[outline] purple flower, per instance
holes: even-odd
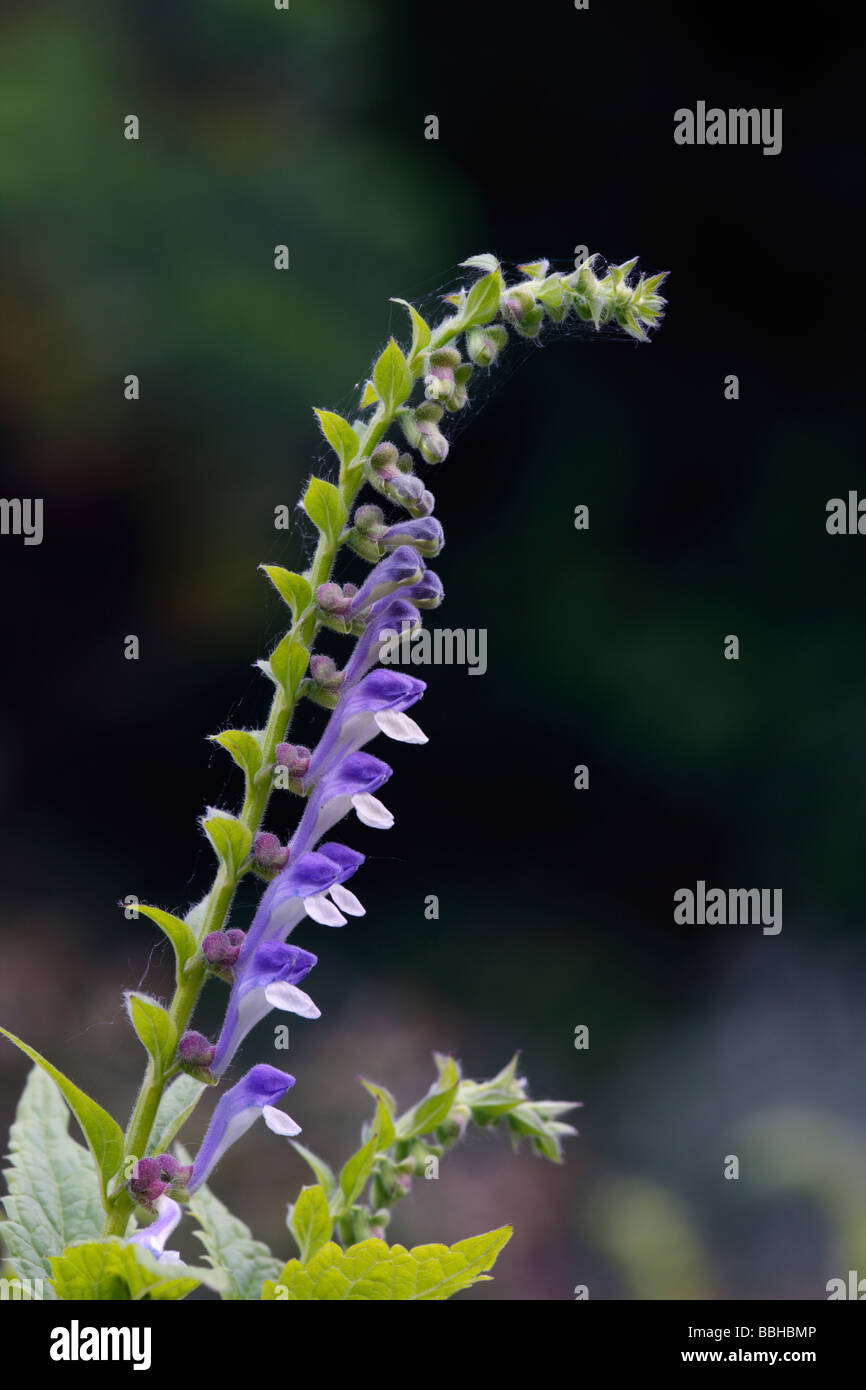
[[[181,1206],[168,1196],[162,1195],[157,1199],[155,1206],[157,1213],[156,1219],[144,1229],[135,1232],[130,1238],[131,1242],[140,1245],[151,1253],[161,1263],[176,1263],[180,1261],[179,1251],[164,1250],[165,1242],[180,1222],[182,1214]]]
[[[353,599],[349,612],[350,617],[355,617],[375,602],[388,595],[402,585],[419,582],[425,565],[416,551],[407,545],[400,545],[393,553],[375,565]]]
[[[304,978],[318,961],[316,956],[300,948],[277,941],[265,941],[255,952],[233,986],[223,1027],[217,1042],[211,1070],[215,1076],[221,1076],[243,1040],[251,1030],[273,1007],[311,1019],[320,1017],[320,1011],[305,992],[297,988],[298,982]]]
[[[404,587],[401,591],[401,599],[418,608],[432,608],[440,605],[444,597],[444,591],[442,583],[437,574],[427,568],[417,583]]]
[[[284,1112],[274,1108],[294,1083],[294,1077],[267,1064],[259,1064],[250,1069],[242,1079],[222,1096],[216,1106],[193,1167],[193,1173],[189,1188],[191,1194],[206,1180],[229,1147],[246,1132],[260,1116],[273,1132],[287,1136],[299,1134],[301,1127]]]
[[[371,610],[364,632],[357,642],[344,670],[343,694],[354,685],[380,660],[383,641],[381,634],[385,631],[401,630],[404,623],[413,629],[420,624],[419,614],[413,604],[396,595],[380,600]],[[410,587],[419,588],[428,577],[435,578],[430,571],[426,571],[417,585]]]
[[[364,861],[364,855],[338,845],[329,845],[321,852],[295,853],[288,867],[273,880],[263,894],[246,938],[237,969],[241,976],[261,943],[270,940],[284,940],[308,911],[308,904],[313,907],[314,920],[322,920],[316,914],[316,906],[328,892],[351,876]]]
[[[324,773],[338,761],[357,751],[380,732],[398,741],[423,744],[428,741],[419,726],[403,712],[420,699],[426,687],[423,681],[391,670],[379,669],[371,671],[341,698],[329,721],[313,756],[305,782],[306,787],[312,787]]]
[[[413,520],[401,521],[388,528],[380,542],[387,550],[392,550],[396,553],[395,547],[412,547],[423,556],[430,557],[438,555],[444,544],[444,537],[441,525],[435,517],[427,516]]]
[[[358,752],[352,754],[330,769],[321,777],[307,802],[304,813],[290,842],[291,853],[294,858],[317,843],[327,831],[353,808],[363,823],[374,828],[391,828],[394,817],[373,795],[392,774],[392,769],[385,763],[369,754]]]

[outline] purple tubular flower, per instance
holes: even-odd
[[[419,582],[425,567],[423,561],[411,546],[400,545],[391,554],[375,565],[353,599],[349,611],[349,617],[355,617],[375,602],[397,589],[402,585]]]
[[[402,632],[404,623],[413,629],[418,626],[420,619],[414,604],[405,601],[401,595],[380,600],[372,609],[363,634],[357,641],[344,671],[343,696],[354,685],[381,659],[382,633]],[[416,587],[420,587],[432,572],[425,571]],[[387,643],[391,639],[387,637],[383,640]]]
[[[307,994],[297,988],[297,983],[305,977],[318,961],[316,956],[300,948],[274,941],[266,941],[256,951],[232,988],[225,1020],[217,1044],[211,1071],[217,1077],[222,1075],[241,1043],[254,1026],[274,1007],[312,1019],[320,1017],[320,1011]]]
[[[180,1222],[182,1214],[181,1206],[171,1198],[164,1195],[159,1197],[155,1204],[157,1215],[156,1219],[144,1229],[135,1232],[130,1238],[131,1242],[138,1244],[148,1251],[161,1263],[176,1263],[180,1261],[179,1251],[165,1250],[165,1242]]]
[[[363,823],[375,828],[390,828],[394,817],[373,795],[392,774],[392,769],[385,763],[369,754],[358,752],[352,754],[326,772],[320,779],[308,800],[302,817],[290,843],[291,855],[295,857],[317,843],[328,830],[353,809]]]
[[[444,597],[444,589],[442,583],[437,574],[427,568],[416,584],[406,586],[401,592],[401,598],[418,608],[432,608],[440,605]],[[402,631],[398,623],[397,630]]]
[[[422,744],[428,740],[416,723],[402,712],[420,699],[426,687],[425,682],[392,670],[378,669],[370,672],[341,698],[329,721],[313,756],[305,783],[309,788],[337,761],[357,751],[380,732],[398,741]]]
[[[364,855],[353,855],[354,865],[344,876],[342,864],[321,853],[295,853],[288,867],[273,880],[263,894],[246,938],[237,969],[241,977],[263,941],[284,940],[306,913],[305,901],[316,901],[363,863]],[[346,849],[345,854],[354,853]]]
[[[430,515],[413,520],[399,522],[389,528],[381,539],[381,544],[388,550],[393,550],[397,553],[394,547],[410,546],[425,557],[432,557],[438,555],[444,544],[444,535],[441,525],[437,519]]]
[[[222,1096],[217,1104],[195,1161],[189,1189],[191,1194],[206,1180],[229,1147],[241,1137],[260,1116],[273,1132],[287,1136],[299,1134],[301,1127],[286,1114],[275,1107],[295,1081],[294,1077],[267,1064],[258,1064]]]

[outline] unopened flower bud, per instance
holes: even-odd
[[[215,1053],[215,1046],[211,1043],[200,1033],[192,1030],[185,1033],[178,1044],[178,1054],[183,1068],[208,1068],[213,1060]]]
[[[316,601],[321,612],[329,616],[342,617],[350,607],[350,597],[347,597],[339,584],[332,582],[328,582],[319,586],[316,591]]]
[[[492,324],[485,327],[476,326],[469,329],[466,335],[466,349],[469,356],[477,366],[488,367],[494,363],[507,343],[507,330],[503,325]]]
[[[172,1154],[165,1153],[156,1155],[155,1161],[160,1165],[162,1180],[169,1184],[173,1196],[177,1196],[180,1191],[186,1188],[192,1176],[193,1170],[193,1165],[182,1165]]]
[[[398,451],[395,445],[390,441],[382,441],[373,451],[370,457],[370,466],[377,473],[385,477],[392,476],[397,469],[398,463]]]
[[[429,401],[445,400],[453,394],[455,387],[455,368],[459,368],[461,361],[460,353],[454,348],[447,347],[435,350],[428,355],[427,370],[424,378],[425,394]]]
[[[536,336],[541,326],[544,315],[544,305],[537,304],[529,291],[516,287],[510,291],[503,301],[503,309],[512,324],[521,336],[532,338]]]
[[[398,523],[387,529],[382,541],[387,549],[394,549],[402,545],[410,545],[425,557],[437,556],[445,542],[441,525],[436,518],[428,516],[422,518]]]
[[[360,534],[374,541],[378,541],[387,529],[384,523],[384,514],[381,508],[372,504],[364,504],[356,509],[353,518],[353,525]]]
[[[290,780],[300,780],[308,773],[312,755],[311,750],[303,745],[295,745],[288,743],[280,743],[275,750],[275,758],[276,764],[287,769]]]
[[[153,1158],[142,1158],[137,1161],[128,1183],[129,1190],[138,1203],[150,1209],[159,1197],[168,1190],[169,1184],[162,1179],[162,1170],[160,1160]]]
[[[345,677],[338,669],[335,661],[329,656],[318,654],[312,657],[310,663],[310,672],[313,683],[320,691],[335,695],[341,688]]]
[[[442,407],[434,402],[427,402],[414,410],[403,412],[400,416],[401,426],[410,445],[419,449],[425,461],[432,464],[444,461],[448,452],[448,442],[438,428],[438,423],[442,416]]]
[[[218,971],[229,970],[235,965],[239,957],[245,934],[237,929],[233,929],[229,932],[216,931],[207,935],[202,943],[202,952],[209,965]],[[240,936],[240,940],[235,939]]]
[[[264,869],[282,869],[288,863],[290,852],[288,847],[282,846],[278,836],[270,832],[261,831],[257,835],[254,842],[254,854],[257,864]]]

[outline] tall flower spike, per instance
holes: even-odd
[[[327,831],[353,809],[363,823],[374,828],[390,828],[394,817],[373,794],[392,776],[392,769],[385,763],[369,754],[358,752],[346,758],[323,775],[309,799],[300,822],[290,843],[292,856],[302,853],[318,842]]]
[[[251,1029],[274,1008],[312,1019],[320,1017],[320,1011],[309,996],[297,986],[317,963],[317,957],[309,952],[277,941],[268,941],[258,947],[232,988],[223,1028],[217,1043],[211,1070],[214,1076],[221,1076]]]
[[[416,723],[403,713],[420,699],[427,687],[423,681],[392,670],[380,669],[370,672],[343,696],[332,714],[311,761],[306,783],[309,788],[336,762],[357,751],[380,732],[398,741],[423,744],[428,740]]]
[[[267,1064],[259,1064],[250,1069],[242,1079],[222,1096],[217,1104],[195,1161],[189,1191],[194,1192],[209,1176],[229,1147],[246,1132],[260,1116],[273,1132],[287,1137],[301,1133],[301,1127],[286,1114],[275,1107],[295,1081],[294,1077]]]

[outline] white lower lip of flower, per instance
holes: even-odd
[[[311,919],[321,924],[336,927],[346,925],[346,919],[334,904],[325,894],[320,894],[304,899],[304,908]]]
[[[262,1116],[268,1128],[274,1133],[285,1136],[292,1136],[301,1133],[301,1127],[286,1113],[272,1106],[263,1106],[262,1111]]]
[[[351,796],[351,803],[359,820],[370,827],[384,829],[393,827],[394,821],[394,816],[378,799],[367,793],[359,793]]]
[[[266,986],[264,993],[266,1001],[274,1008],[290,1012],[305,1018],[315,1019],[321,1017],[321,1012],[312,1000],[306,993],[295,986],[285,982],[278,982]]]
[[[417,723],[404,713],[391,710],[381,710],[374,715],[375,721],[381,731],[394,740],[414,744],[423,744],[429,741]]]
[[[365,910],[364,906],[353,893],[342,885],[336,884],[329,891],[330,896],[339,909],[351,916],[365,916]]]

